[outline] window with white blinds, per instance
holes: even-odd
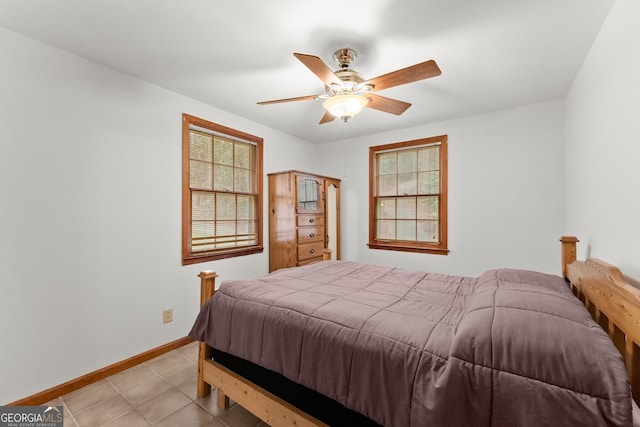
[[[183,123],[183,264],[187,264],[263,251],[262,242],[261,208],[262,204],[262,139],[208,121],[184,114]]]
[[[443,135],[419,140],[370,147],[370,218],[369,247],[374,248],[447,254],[447,137]]]

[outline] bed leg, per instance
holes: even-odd
[[[211,385],[204,381],[204,361],[211,358],[211,348],[204,342],[199,342],[198,363],[197,391],[197,397],[200,398],[210,395],[211,391]]]
[[[218,408],[223,409],[228,409],[230,405],[230,401],[228,396],[220,389],[218,387],[217,392],[217,404]]]
[[[577,248],[576,250],[578,239],[574,236],[561,236],[560,240],[562,244],[562,277],[566,279],[567,277],[567,266],[577,260]]]

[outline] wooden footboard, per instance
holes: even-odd
[[[210,359],[213,350],[204,342],[199,342],[197,390],[197,397],[204,397],[210,394],[212,386],[216,388],[218,407],[225,409],[229,407],[230,399],[236,402],[272,427],[328,427],[326,424],[307,414],[274,395]],[[219,276],[213,271],[203,271],[198,276],[201,280],[201,295],[200,302],[201,306],[215,294],[215,279]],[[328,251],[323,254],[325,260],[329,260],[332,252]]]
[[[640,291],[629,283],[618,268],[601,260],[590,258],[585,261],[576,261],[576,245],[578,241],[575,237],[566,236],[561,239],[563,243],[563,275],[569,282],[574,293],[584,304],[594,319],[608,333],[616,347],[623,357],[636,403],[640,404]]]
[[[211,347],[204,342],[199,342],[198,361],[197,395],[199,397],[204,397],[209,395],[211,391],[211,383],[206,381],[204,377],[204,366],[205,362],[211,359],[212,351]],[[215,279],[219,276],[214,271],[203,271],[198,276],[201,280],[200,307],[215,294]]]
[[[247,410],[268,424],[272,427],[292,427],[329,427],[315,418],[301,411],[290,404],[210,359],[203,362],[203,379],[208,382],[217,389],[217,402],[219,407],[224,408],[228,407],[230,398]]]

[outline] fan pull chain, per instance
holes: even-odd
[[[344,162],[344,176],[346,179],[347,175],[347,121],[344,121],[344,148],[343,152]]]

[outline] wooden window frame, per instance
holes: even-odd
[[[182,117],[182,236],[182,265],[186,265],[258,253],[262,253],[264,249],[263,244],[263,139],[259,137],[184,113]],[[232,139],[236,139],[255,144],[256,148],[256,168],[257,204],[256,208],[257,220],[257,244],[238,248],[230,248],[220,249],[204,252],[192,252],[192,221],[190,177],[190,131],[193,127],[203,128],[212,133]]]
[[[369,147],[369,237],[368,248],[377,249],[447,255],[449,251],[447,240],[447,223],[448,213],[447,209],[448,189],[448,153],[447,134],[433,137]],[[440,169],[439,214],[439,243],[433,243],[399,240],[376,240],[377,205],[376,200],[377,181],[376,156],[379,152],[397,151],[432,144],[440,144]]]

